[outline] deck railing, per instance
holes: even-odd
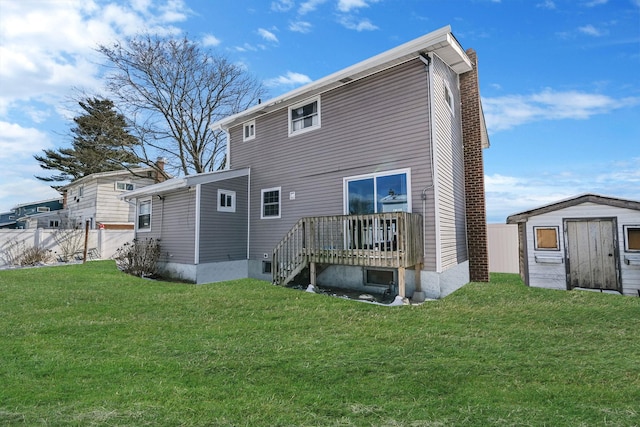
[[[273,254],[272,272],[274,284],[285,285],[312,263],[397,268],[411,267],[419,263],[423,255],[423,232],[421,215],[404,212],[380,213],[380,214],[307,217],[300,219],[275,248]]]

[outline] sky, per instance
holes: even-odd
[[[505,223],[506,216],[588,192],[640,201],[640,0],[176,0],[0,0],[0,212],[6,212],[17,204],[57,197],[57,193],[34,175],[48,175],[33,157],[45,150],[70,146],[71,119],[80,113],[73,101],[79,92],[104,94],[104,62],[95,47],[112,44],[144,31],[162,35],[184,36],[244,67],[265,85],[272,98],[447,25],[465,50],[472,47],[478,54],[481,94],[491,147],[484,151],[487,218],[491,223]]]

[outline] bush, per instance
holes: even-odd
[[[151,238],[143,240],[135,239],[131,242],[126,243],[121,247],[117,249],[115,259],[117,265],[120,270],[132,275],[142,277],[154,277],[157,273],[157,264],[160,254],[160,246],[158,240]]]
[[[52,259],[51,253],[49,250],[37,247],[27,247],[26,243],[23,241],[12,240],[3,248],[1,256],[5,263],[10,265],[27,266],[33,266],[43,264],[51,261]]]

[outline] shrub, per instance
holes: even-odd
[[[46,249],[37,247],[27,247],[26,243],[23,241],[12,240],[3,248],[1,256],[5,263],[10,265],[27,266],[33,266],[49,262],[52,258],[50,251]]]
[[[135,239],[131,242],[126,243],[116,251],[115,260],[119,269],[129,274],[141,277],[151,277],[157,275],[157,264],[160,254],[160,245],[157,239],[150,238],[143,240]]]

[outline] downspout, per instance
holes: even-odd
[[[195,196],[196,200],[195,207],[195,227],[194,250],[194,264],[197,265],[199,264],[199,255],[200,233],[200,219],[201,215],[200,211],[201,205],[201,184],[196,184],[196,192]]]

